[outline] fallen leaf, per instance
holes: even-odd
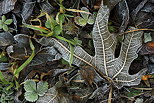
[[[51,14],[51,12],[52,12],[56,9],[47,1],[49,0],[44,0],[44,1],[39,3],[40,6],[43,11],[49,13],[47,14]]]
[[[55,61],[61,59],[61,53],[60,55],[54,47],[44,47],[46,48],[41,48],[41,49],[37,54],[29,65],[29,66],[33,66],[42,64],[48,62]]]
[[[25,0],[24,4],[23,2],[23,7],[21,13],[21,15],[24,21],[26,21],[31,15],[33,11],[36,1],[32,0]]]
[[[9,68],[9,63],[0,63],[0,70],[8,70]]]
[[[13,10],[16,2],[18,0],[2,0],[4,1],[0,1],[0,15],[5,14]]]
[[[48,89],[47,93],[43,96],[39,98],[36,102],[37,103],[71,103],[74,102],[70,99],[72,98],[70,97],[66,94],[67,95],[61,94],[60,95],[60,90],[59,92],[55,86],[51,87],[53,88]]]
[[[115,16],[113,16],[113,19],[116,19],[114,21],[118,22],[118,24],[120,24],[119,32],[120,30],[120,32],[124,32],[126,29],[130,19],[129,12],[129,8],[126,0],[121,0],[123,1],[119,2],[117,6],[115,7],[114,12]]]
[[[5,46],[12,45],[15,41],[12,34],[8,32],[4,32],[0,33],[0,46]]]
[[[80,71],[82,77],[86,82],[87,83],[90,85],[92,85],[92,84],[94,81],[95,75],[95,71],[89,66],[83,66]]]
[[[114,52],[115,54],[116,44],[116,40],[115,35],[114,35],[110,33],[109,34],[108,27],[109,9],[105,6],[101,6],[100,10],[98,12],[96,20],[93,29],[92,36],[95,49],[95,56],[93,57],[90,55],[83,49],[79,46],[75,46],[74,49],[74,55],[73,64],[79,66],[86,64],[87,64],[95,69],[98,74],[103,78],[111,82],[114,81],[113,83],[115,84],[117,88],[120,88],[124,86],[138,85],[140,83],[141,77],[146,71],[146,69],[143,69],[139,72],[137,74],[131,75],[128,72],[130,66],[132,61],[137,58],[138,54],[137,55],[137,51],[142,44],[142,37],[141,39],[143,32],[141,31],[137,31],[131,32],[124,36],[125,40],[122,43],[120,54],[118,58],[115,57]],[[66,60],[67,61],[69,61],[69,57],[70,53],[69,45],[66,42],[58,40],[54,38],[45,38],[50,40],[47,41],[51,41],[47,44],[53,44],[56,49],[62,54],[62,58]],[[137,29],[136,28],[132,27],[129,27],[128,31],[133,30]]]
[[[149,55],[147,54],[151,55],[149,54],[154,54],[154,42],[148,42],[144,44],[141,49],[139,53],[142,55]]]

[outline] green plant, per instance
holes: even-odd
[[[15,88],[17,91],[20,86],[19,84],[14,77],[11,76],[8,80],[8,77],[6,80],[5,74],[4,76],[2,71],[0,71],[0,85],[4,86],[6,90],[11,90],[9,89]],[[8,75],[7,73],[6,75]]]
[[[32,61],[35,55],[35,48],[30,38],[29,41],[30,47],[32,51],[32,54],[30,56],[19,68],[15,69],[14,74],[14,76],[18,78],[20,72]]]
[[[47,82],[39,81],[37,84],[35,81],[31,80],[26,80],[24,86],[25,92],[26,90],[24,97],[25,95],[25,99],[28,101],[33,102],[37,100],[39,96],[42,96],[47,92],[48,88],[48,83]]]
[[[47,37],[54,37],[58,39],[66,42],[69,43],[71,51],[70,58],[70,65],[73,63],[71,62],[73,58],[72,53],[73,55],[73,46],[77,45],[81,45],[82,42],[75,37],[74,39],[68,39],[64,37],[63,32],[63,24],[65,20],[68,16],[68,15],[58,12],[56,16],[56,20],[51,16],[46,13],[45,13],[42,15],[40,16],[44,16],[44,14],[46,18],[45,27],[40,26],[36,25],[31,25],[25,24],[26,27],[34,30],[40,31],[40,34],[37,35],[39,35]]]
[[[8,25],[9,25],[14,21],[11,19],[6,19],[5,15],[3,15],[1,20],[0,21],[0,29],[4,29],[2,30],[7,31],[9,30]]]
[[[7,62],[8,60],[7,56],[6,58],[6,53],[2,52],[0,54],[0,63],[3,62]]]
[[[39,35],[47,37],[51,37],[51,36],[56,38],[67,42],[73,45],[76,45],[79,43],[76,44],[76,42],[72,42],[75,40],[70,40],[66,38],[65,37],[60,35],[62,33],[63,29],[62,30],[63,26],[62,28],[63,25],[62,25],[64,21],[65,18],[64,15],[57,14],[59,15],[59,19],[55,20],[52,16],[50,16],[46,13],[45,12],[46,18],[47,19],[45,23],[45,27],[40,26],[36,25],[23,24],[26,26],[26,27],[34,30],[40,31],[40,34],[37,35]]]
[[[14,90],[12,89],[7,90],[6,85],[2,85],[4,86],[0,85],[0,103],[14,103],[14,97],[13,93],[14,95]]]
[[[116,26],[112,26],[112,22],[109,21],[108,24],[108,28],[111,33],[114,32],[116,32]]]
[[[82,17],[78,16],[74,18],[76,24],[81,25],[79,26],[84,26],[88,23],[89,24],[93,24],[95,20],[95,14],[89,14],[80,12],[81,16]],[[81,10],[84,11],[89,12],[89,11],[86,7],[82,7]]]
[[[138,95],[144,91],[140,90],[137,90],[132,88],[128,88],[128,91],[124,94],[128,97],[134,97]]]

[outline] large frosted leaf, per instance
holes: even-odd
[[[123,44],[122,42],[121,51],[119,57],[117,58],[114,57],[114,53],[116,44],[114,37],[113,36],[115,35],[110,34],[107,27],[109,15],[109,10],[107,7],[103,6],[102,6],[98,12],[98,13],[93,30],[93,35],[92,33],[95,50],[95,66],[104,74],[109,77],[113,80],[117,82],[118,87],[125,86],[135,85],[139,84],[141,75],[146,72],[143,70],[138,73],[134,75],[129,75],[129,73],[128,73],[130,65],[133,60],[137,58],[137,53],[136,53],[138,49],[142,44],[141,37],[143,33],[142,31],[139,31],[126,34],[125,38]],[[130,30],[134,30],[136,28],[130,28]]]
[[[92,36],[95,49],[95,56],[93,57],[91,56],[80,47],[76,45],[74,52],[73,57],[74,55],[73,64],[74,64],[78,66],[85,64],[89,65],[94,68],[99,75],[104,78],[108,80],[110,80],[119,88],[126,86],[136,85],[140,83],[141,77],[145,72],[147,70],[143,69],[139,73],[132,75],[128,74],[129,68],[133,60],[137,58],[137,51],[141,45],[142,44],[141,37],[143,33],[142,31],[131,32],[127,34],[126,35],[122,44],[120,54],[118,58],[115,58],[114,53],[115,55],[116,41],[116,36],[110,33],[109,34],[108,27],[109,9],[105,6],[101,6],[96,19],[93,29]],[[66,60],[67,61],[69,61],[70,51],[69,47],[67,43],[53,38],[48,38],[49,40],[46,39],[46,43],[48,40],[48,45],[49,43],[51,44],[62,54],[62,58]],[[129,31],[130,30],[133,30],[137,28],[130,27]]]

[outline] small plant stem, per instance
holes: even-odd
[[[35,50],[33,49],[35,49],[34,45],[33,45],[31,40],[29,39],[31,50],[32,48],[32,53],[28,59],[15,71],[14,76],[18,78],[20,72],[32,61],[35,55]]]

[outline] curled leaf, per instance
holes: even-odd
[[[86,20],[88,19],[89,15],[89,14],[84,13],[80,13],[82,17]],[[84,11],[89,12],[89,11],[86,7],[82,7],[81,10]]]
[[[48,13],[49,14],[55,10],[55,8],[47,1],[49,0],[44,0],[46,1],[40,2],[40,6],[43,11]]]
[[[1,33],[0,34],[0,46],[7,46],[13,44],[15,40],[14,39],[12,34],[8,32],[3,32]]]
[[[33,66],[38,65],[51,61],[53,61],[61,59],[61,54],[59,54],[57,50],[56,51],[54,47],[44,47],[46,48],[42,48],[36,55],[32,61],[29,65],[29,66]]]
[[[22,10],[21,15],[24,21],[25,21],[29,18],[33,11],[36,1],[31,0],[26,0],[23,4],[23,6]]]

